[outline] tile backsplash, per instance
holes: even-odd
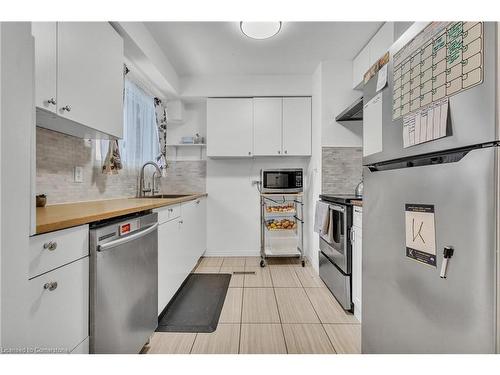
[[[362,177],[362,147],[322,147],[322,192],[326,194],[354,194],[356,186],[360,181]]]
[[[109,175],[101,173],[102,160],[96,160],[96,140],[85,140],[66,135],[42,128],[37,128],[36,163],[36,188],[37,194],[47,194],[48,204],[62,203],[136,196],[138,176],[139,171],[124,168],[116,175]],[[166,177],[160,179],[160,193],[194,193],[206,191],[206,161],[179,161],[170,162]],[[83,168],[83,182],[79,183],[73,181],[74,166],[79,166]]]

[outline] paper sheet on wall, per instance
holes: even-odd
[[[366,156],[377,153],[382,151],[382,93],[379,93],[364,105],[363,114],[363,156]]]
[[[386,86],[387,82],[387,76],[388,68],[388,64],[386,64],[379,70],[377,80],[376,92],[377,92],[381,90]]]
[[[403,117],[403,144],[404,148],[416,145],[444,137],[447,135],[448,103],[448,98],[444,98],[431,104],[426,107],[411,114]]]

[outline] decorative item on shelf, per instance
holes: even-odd
[[[202,137],[198,134],[200,133],[196,133],[194,139],[194,144],[198,144],[203,143]]]
[[[185,136],[181,138],[181,144],[192,144],[196,143],[194,141],[195,137],[191,136]]]
[[[36,195],[36,207],[45,207],[45,206],[47,202],[47,198],[45,194],[39,194],[41,195]]]

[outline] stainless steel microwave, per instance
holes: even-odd
[[[303,191],[303,170],[301,169],[265,169],[261,170],[261,189],[262,193],[295,193]]]

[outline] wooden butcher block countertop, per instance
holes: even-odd
[[[37,207],[36,216],[36,234],[40,234],[94,222],[120,216],[170,205],[193,200],[208,195],[204,193],[202,194],[194,194],[176,198],[128,198],[104,200],[74,203],[50,205],[45,207]]]

